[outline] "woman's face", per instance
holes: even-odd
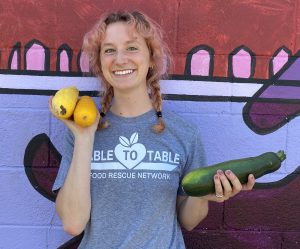
[[[144,38],[139,34],[133,26],[123,22],[116,22],[118,23],[109,24],[107,27],[104,38],[101,44],[100,58],[103,75],[107,81],[114,89],[114,91],[129,91],[140,87],[147,89],[146,84],[146,77],[151,64],[150,59],[150,53]]]

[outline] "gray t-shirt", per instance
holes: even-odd
[[[84,236],[80,245],[80,249],[181,249],[185,247],[181,229],[177,220],[176,205],[177,194],[184,195],[179,183],[187,172],[195,168],[204,166],[204,155],[198,132],[196,128],[173,113],[165,111],[163,116],[167,127],[162,134],[156,134],[151,129],[152,125],[157,123],[156,111],[152,110],[137,117],[129,118],[120,117],[110,112],[105,115],[110,124],[108,128],[96,133],[91,164],[91,197],[92,201],[91,216],[85,230]],[[74,137],[68,132],[59,171],[52,190],[58,190],[63,184],[72,158]]]

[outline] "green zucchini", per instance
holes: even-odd
[[[183,190],[187,195],[192,196],[203,196],[211,193],[215,193],[215,188],[213,179],[218,169],[223,171],[230,170],[236,175],[242,184],[246,183],[248,180],[248,175],[253,174],[256,179],[264,175],[275,171],[280,168],[281,164],[286,158],[285,152],[281,150],[276,153],[272,152],[267,152],[255,157],[243,158],[240,159],[227,161],[206,167],[196,169],[188,173],[182,180],[181,185]]]

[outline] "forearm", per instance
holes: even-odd
[[[63,186],[59,192],[56,201],[56,209],[62,221],[65,230],[69,233],[75,235],[81,233],[85,227],[90,217],[91,204],[90,187],[90,168],[92,153],[94,138],[87,136],[82,136],[75,139],[74,148],[72,161],[65,181]]]
[[[179,205],[177,210],[179,223],[187,230],[189,231],[193,229],[195,227],[207,216],[208,212],[208,201],[199,197],[193,197],[189,196],[183,200]]]

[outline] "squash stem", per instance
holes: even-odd
[[[281,162],[285,160],[286,158],[286,156],[283,150],[281,150],[276,153],[276,154],[280,160]]]

